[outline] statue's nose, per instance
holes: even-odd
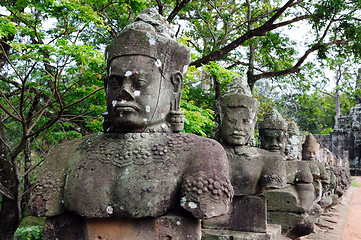
[[[272,138],[271,145],[274,146],[278,146],[278,140],[277,142],[276,138]]]
[[[243,130],[243,126],[242,121],[241,119],[237,119],[235,126],[235,129],[238,131],[242,131]]]
[[[134,96],[132,92],[131,85],[129,84],[126,84],[122,85],[120,90],[117,95],[117,100],[134,100]]]

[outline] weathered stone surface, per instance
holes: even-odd
[[[227,212],[230,199],[233,193],[228,177],[228,166],[226,157],[223,149],[216,141],[199,137],[194,135],[181,133],[176,134],[168,133],[130,133],[128,134],[105,134],[95,135],[60,146],[45,163],[46,169],[35,185],[30,204],[34,214],[44,216],[52,216],[60,214],[67,210],[73,211],[82,216],[91,217],[97,217],[138,218],[151,216],[155,217],[163,214],[170,210],[180,206],[192,213],[195,217],[204,218],[216,216]],[[67,155],[67,159],[61,158],[63,151],[71,146],[74,150],[71,155]],[[47,184],[55,176],[59,177],[55,185]],[[65,164],[55,160],[57,159],[67,160]],[[59,170],[59,164],[63,167]]]
[[[312,206],[314,201],[313,188],[312,184],[298,184],[296,185],[292,185],[282,189],[274,189],[265,191],[264,194],[267,199],[267,210],[270,211],[288,212],[299,213],[304,213],[309,211]]]
[[[324,165],[322,163],[314,161],[306,161],[308,165],[312,175],[314,179],[319,179],[326,183],[329,183],[329,174],[326,169]]]
[[[236,231],[216,230],[208,229],[204,229],[202,230],[203,234],[202,236],[202,240],[277,240],[286,239],[281,236],[281,226],[277,225],[268,224],[266,233],[244,232]]]
[[[235,192],[235,196],[243,196],[258,193],[266,189],[275,188],[283,188],[286,184],[286,173],[285,162],[279,154],[266,151],[265,150],[247,146],[235,147],[224,146],[228,156],[231,172],[231,181]]]
[[[287,144],[285,150],[286,160],[291,161],[296,161],[301,160],[302,156],[301,154],[302,148],[302,138],[300,135],[299,129],[296,123],[292,121],[290,121],[287,125],[287,136],[288,134],[287,140]]]
[[[275,212],[271,211],[267,213],[268,219],[268,223],[273,224],[280,224],[282,227],[282,233],[283,233],[287,236],[287,232],[292,232],[292,238],[294,239],[308,234],[312,232],[314,228],[314,219],[306,214],[300,214],[289,212]],[[296,235],[297,232],[297,237]]]
[[[52,240],[56,239],[63,240],[70,240],[87,239],[86,226],[85,222],[83,218],[77,215],[72,213],[68,213],[57,217],[50,217],[46,219],[44,228],[43,233],[43,240]]]
[[[163,17],[159,15],[155,9],[148,9],[141,12],[134,22],[127,27],[107,46],[105,54],[108,76],[105,80],[107,107],[107,112],[105,113],[104,132],[166,132],[171,130],[178,132],[182,129],[184,120],[180,107],[180,100],[183,83],[183,77],[188,67],[190,60],[190,54],[187,48],[176,42],[169,32],[171,28]]]
[[[286,165],[287,179],[287,183],[292,184],[296,182],[299,183],[312,183],[313,179],[313,177],[309,169],[307,162],[303,161],[288,161],[284,164]]]
[[[73,214],[68,214],[57,217],[52,217],[47,219],[44,231],[44,240],[52,240],[56,239],[63,240],[80,240],[78,239],[87,240],[101,239],[114,240],[164,240],[168,239],[181,240],[201,240],[201,228],[200,221],[197,219],[187,218],[176,215],[168,215],[155,218],[145,218],[137,220],[108,218],[98,219],[95,218],[91,219],[84,218]]]
[[[272,109],[260,126],[261,147],[269,151],[276,152],[283,155],[287,161],[285,162],[287,175],[287,186],[281,189],[276,189],[266,190],[264,193],[267,199],[268,223],[280,224],[285,232],[291,233],[292,238],[297,238],[309,234],[313,229],[314,225],[314,221],[308,221],[308,213],[314,203],[314,194],[313,177],[306,161],[297,161],[301,152],[293,152],[290,156],[291,151],[300,150],[299,133],[297,125],[290,123],[287,130],[285,121],[276,109]],[[299,220],[288,222],[287,220],[290,215]],[[279,213],[276,218],[272,217],[275,212]],[[284,147],[286,142],[288,142],[287,147]],[[287,137],[292,142],[287,141]]]
[[[266,217],[266,201],[265,197],[261,195],[262,196],[250,196],[234,197],[231,210],[226,214],[221,216],[204,220],[202,224],[204,228],[211,229],[223,229],[240,231],[251,232],[266,232]]]

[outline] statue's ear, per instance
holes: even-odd
[[[171,79],[173,86],[173,93],[181,93],[183,85],[183,74],[180,72],[179,71],[175,72],[172,76]]]
[[[103,80],[104,85],[104,89],[106,92],[107,88],[108,80],[108,76],[104,77],[104,82]]]

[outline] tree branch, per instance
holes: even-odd
[[[214,51],[207,55],[202,57],[195,61],[190,64],[196,67],[199,67],[210,62],[218,59],[222,57],[242,44],[246,41],[253,37],[258,36],[263,36],[269,31],[273,30],[278,27],[285,26],[281,23],[273,24],[282,14],[285,10],[293,4],[294,0],[289,0],[284,6],[277,10],[275,14],[265,23],[261,26],[252,30],[248,31],[244,34],[229,44],[218,50]],[[302,17],[298,17],[293,21],[298,21],[303,20]],[[305,15],[309,18],[311,16]]]
[[[163,7],[164,7],[162,2],[160,1],[162,0],[156,0],[158,8],[158,13],[163,16]]]
[[[186,4],[190,2],[192,0],[184,0],[179,3],[179,4],[177,3],[175,7],[168,17],[167,20],[169,23],[173,21],[175,17],[186,5]]]
[[[28,135],[27,138],[33,137],[34,136],[38,134],[45,129],[46,129],[50,127],[58,121],[62,115],[62,112],[66,109],[78,103],[91,96],[99,91],[104,89],[104,87],[103,87],[96,90],[91,93],[76,101],[61,108],[57,115],[57,116],[50,120],[44,125],[38,129],[34,132]]]
[[[261,74],[255,75],[254,76],[254,82],[255,82],[260,79],[264,78],[268,78],[281,76],[293,73],[298,72],[300,71],[300,67],[310,54],[315,51],[323,47],[322,44],[316,44],[305,52],[304,54],[293,67],[281,71],[271,72],[266,72]],[[338,40],[331,42],[325,44],[327,45],[344,44],[344,41],[340,40]]]
[[[333,98],[335,98],[335,95],[332,94],[321,90],[319,90],[320,92]]]

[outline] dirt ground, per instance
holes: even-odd
[[[342,239],[347,240],[360,240],[361,238],[361,177],[357,177],[353,178],[354,183],[350,190],[352,191],[351,201],[349,206],[347,219],[343,237]]]
[[[323,214],[319,222],[318,222],[314,233],[311,234],[306,237],[302,237],[301,240],[361,240],[361,177],[353,177],[353,185],[347,190],[345,194],[340,200],[339,204],[333,207]]]

